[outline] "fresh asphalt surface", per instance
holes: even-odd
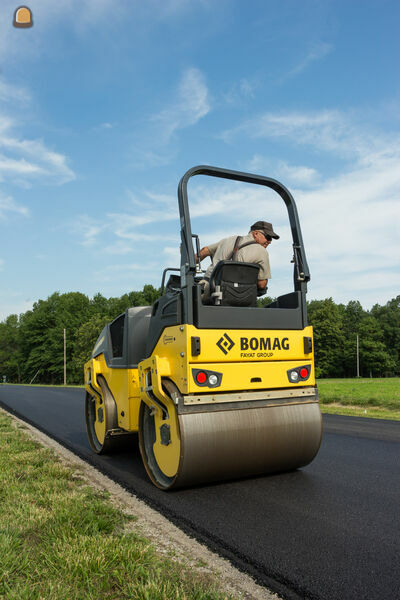
[[[227,558],[239,568],[248,572],[259,582],[288,599],[353,600],[394,600],[400,597],[400,422],[325,415],[324,420],[324,435],[320,452],[311,465],[295,472],[167,492],[159,491],[148,481],[135,439],[131,447],[111,457],[98,456],[92,453],[87,442],[84,420],[84,391],[80,389],[12,386],[0,385],[0,405],[38,427],[160,511],[184,530]]]

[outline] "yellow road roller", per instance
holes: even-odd
[[[307,321],[306,299],[307,283],[310,279],[295,201],[289,191],[278,181],[262,176],[208,166],[197,166],[186,172],[177,187],[181,230],[181,265],[163,272],[160,298],[151,306],[129,308],[103,329],[85,366],[85,414],[88,439],[93,450],[100,454],[109,452],[130,434],[138,433],[140,452],[150,480],[162,490],[202,483],[291,470],[307,465],[316,455],[321,444],[322,426],[315,378],[312,328]],[[219,261],[209,279],[210,292],[206,300],[203,292],[204,280],[199,261],[200,238],[191,229],[187,189],[189,178],[203,175],[270,187],[286,204],[293,240],[294,289],[264,307],[257,306],[257,265],[231,260]]]

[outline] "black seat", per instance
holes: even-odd
[[[170,275],[170,276],[166,285],[166,292],[180,292],[181,290],[181,279],[180,275]]]
[[[246,306],[253,307],[257,305],[257,284],[259,269],[259,265],[252,263],[239,262],[228,260],[217,262],[217,264],[211,274],[209,283],[210,287],[210,295],[208,303],[216,305],[229,306]]]

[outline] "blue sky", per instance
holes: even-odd
[[[35,301],[56,291],[117,296],[149,283],[159,287],[163,268],[179,264],[179,232],[176,191],[181,174],[198,163],[250,171],[279,179],[291,190],[297,202],[311,275],[308,299],[332,297],[339,303],[358,298],[366,309],[399,295],[400,150],[399,1],[281,0],[130,0],[37,0],[27,4],[33,11],[34,27],[20,30],[11,25],[18,3],[2,0],[0,12],[0,318],[29,309]],[[290,238],[285,209],[279,197],[257,188],[198,177],[189,186],[194,231],[199,233],[202,246],[232,234],[245,234],[256,219],[272,221],[281,238],[270,246],[272,274],[268,292],[274,296],[291,289]]]

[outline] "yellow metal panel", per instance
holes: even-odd
[[[304,354],[304,337],[312,337],[312,327],[307,327],[303,330],[246,330],[198,329],[192,325],[178,325],[164,329],[151,358],[156,358],[157,362],[158,377],[168,377],[176,384],[182,394],[266,389],[283,388],[289,385],[296,387],[315,384],[313,353]],[[97,374],[102,374],[107,382],[118,406],[118,423],[121,428],[131,431],[137,431],[140,402],[139,369],[119,369],[107,367],[103,354],[85,364],[86,382],[88,368],[92,371],[92,384],[97,390],[96,379]],[[192,375],[192,368],[202,368],[219,372],[223,374],[221,387],[211,388],[196,385]],[[311,375],[307,381],[290,384],[286,373],[288,369],[307,364],[311,364]],[[192,356],[191,337],[200,337],[200,356]]]
[[[138,369],[111,368],[107,366],[103,353],[85,364],[85,387],[90,394],[91,391],[87,384],[88,380],[88,372],[91,371],[91,384],[93,388],[101,394],[101,390],[97,383],[97,375],[102,375],[105,379],[117,405],[118,419],[118,426],[127,431],[138,431],[138,419],[140,403],[139,384]]]
[[[139,378],[138,369],[128,369],[128,380],[129,386],[128,390],[129,398],[129,430],[134,431],[138,431],[139,425],[140,394]]]
[[[188,345],[187,349],[190,354],[190,362],[232,362],[271,361],[311,359],[313,354],[304,354],[304,337],[312,337],[312,326],[308,327],[303,330],[240,330],[232,329],[228,331],[217,329],[198,330],[193,326],[187,326],[187,337]],[[191,336],[200,336],[201,351],[199,356],[191,356]]]
[[[158,466],[167,477],[174,477],[178,470],[181,451],[179,428],[176,409],[170,397],[165,394],[162,385],[162,376],[169,373],[168,369],[170,364],[164,359],[160,359],[156,354],[138,364],[139,366],[140,390],[141,399],[151,408],[154,419],[155,441],[153,445],[153,450]],[[163,442],[161,432],[163,427],[168,427],[169,439]],[[159,406],[159,400],[166,410],[166,416]],[[167,369],[166,373],[162,371],[162,368]]]
[[[294,361],[302,361],[294,365],[314,363],[313,353],[304,354],[304,337],[312,337],[312,326],[307,327],[303,330],[244,330],[198,329],[191,324],[166,328],[152,353],[165,361],[162,368],[162,375],[166,376],[169,368],[171,378],[183,394],[199,391],[199,387],[193,388],[191,368],[201,366],[209,370],[225,371],[226,365],[232,363],[230,372],[234,376],[237,388],[225,387],[225,376],[222,389],[255,389],[286,386],[288,382],[286,375],[286,371]],[[201,350],[199,356],[192,356],[191,337],[199,337]],[[258,372],[262,369],[262,383],[246,384],[251,379],[247,373]],[[272,367],[278,361],[287,363],[287,367]],[[249,366],[249,371],[236,370],[246,364]],[[313,372],[307,384],[314,384]],[[263,368],[269,364],[273,370],[268,371]],[[283,371],[287,380],[284,380]]]
[[[162,334],[153,352],[152,356],[157,355],[159,362],[162,376],[170,376],[182,393],[187,393],[187,389],[188,345],[190,342],[190,337],[188,342],[188,325],[176,326],[166,328]],[[195,327],[191,329],[198,331]]]

